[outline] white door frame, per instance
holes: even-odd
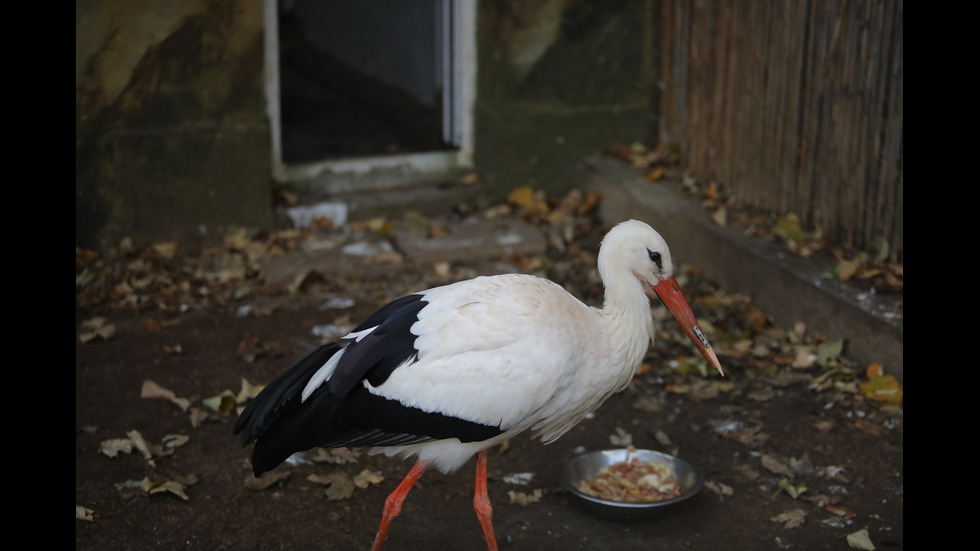
[[[361,175],[376,175],[380,171],[393,171],[400,175],[439,173],[471,168],[473,164],[473,105],[475,100],[477,56],[476,51],[476,0],[440,0],[438,8],[443,15],[439,32],[444,33],[442,61],[444,134],[446,141],[458,147],[452,150],[408,154],[383,155],[297,164],[283,164],[279,71],[278,0],[264,0],[265,52],[265,85],[266,101],[271,133],[273,179],[281,183],[296,183],[313,186],[326,193],[339,193],[397,186],[397,182],[379,178],[357,178]]]

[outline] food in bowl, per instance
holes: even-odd
[[[578,489],[584,493],[602,499],[627,502],[649,502],[660,501],[677,497],[686,490],[678,483],[673,470],[661,461],[643,461],[636,457],[629,456],[637,450],[631,446],[627,451],[626,459],[603,468],[593,478],[579,482]]]

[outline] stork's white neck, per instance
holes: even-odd
[[[654,328],[649,299],[640,280],[630,272],[611,272],[615,274],[606,283],[604,304],[601,313],[608,331],[608,337],[613,348],[616,364],[631,375],[640,364],[654,336]]]

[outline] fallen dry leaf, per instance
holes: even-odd
[[[791,365],[792,367],[802,369],[812,367],[817,360],[817,356],[811,347],[807,346],[800,346],[796,348],[794,359]]]
[[[186,399],[177,397],[174,392],[159,385],[151,380],[145,380],[142,385],[141,390],[141,398],[148,399],[165,399],[176,405],[183,411],[187,411],[190,406],[190,401]]]
[[[642,397],[633,402],[632,407],[637,410],[654,413],[661,411],[663,409],[663,405],[661,401],[652,397]]]
[[[186,487],[191,484],[196,483],[196,477],[192,477],[194,482],[189,483],[186,481],[170,480],[155,484],[148,490],[148,494],[153,495],[163,493],[169,493],[177,496],[186,501],[190,499],[185,492]]]
[[[534,478],[534,472],[524,472],[522,473],[513,473],[506,475],[502,478],[502,481],[509,484],[526,486],[532,482]]]
[[[530,504],[539,502],[543,494],[543,489],[535,489],[529,494],[512,490],[508,491],[508,495],[510,498],[510,503],[525,506]]]
[[[128,499],[139,496],[148,495],[149,490],[152,485],[152,481],[148,477],[138,480],[128,480],[114,485],[124,499]]]
[[[402,263],[404,259],[401,254],[392,252],[383,252],[374,255],[368,256],[363,259],[363,263],[368,265],[375,264],[398,264]]]
[[[190,437],[186,435],[169,434],[164,436],[161,442],[163,449],[170,450],[180,447],[186,444],[190,441]]]
[[[384,477],[378,472],[373,472],[367,469],[365,469],[353,477],[353,484],[359,488],[364,489],[373,484],[377,484],[383,481]]]
[[[169,400],[173,400],[176,396],[174,392],[159,385],[151,380],[144,380],[141,389],[141,398],[161,398]]]
[[[231,391],[226,389],[219,395],[203,399],[202,402],[206,407],[214,411],[225,412],[234,410],[240,402],[239,402],[237,398]]]
[[[763,431],[764,426],[760,424],[750,427],[729,430],[722,432],[722,436],[745,445],[753,445],[757,443],[768,439],[769,435]]]
[[[762,466],[771,472],[790,477],[794,476],[796,474],[791,467],[774,456],[767,454],[762,454],[760,459]]]
[[[829,479],[847,483],[849,480],[844,474],[845,469],[843,467],[835,466],[827,466],[822,469],[822,475]]]
[[[100,453],[109,457],[113,458],[117,457],[120,453],[124,453],[128,454],[132,452],[133,447],[132,442],[129,438],[118,438],[114,439],[103,440],[100,444]]]
[[[758,479],[761,475],[758,471],[751,466],[745,464],[735,465],[734,470],[739,473],[742,477],[748,481],[754,481]]]
[[[252,385],[249,381],[242,377],[240,390],[235,399],[237,403],[242,404],[258,395],[258,394],[266,385]]]
[[[599,193],[595,192],[588,192],[586,195],[582,203],[578,206],[577,213],[580,216],[584,216],[594,211],[598,205],[601,197]]]
[[[789,462],[791,467],[797,475],[808,476],[814,474],[815,469],[809,457],[808,453],[804,452],[803,458],[790,458]]]
[[[803,383],[807,383],[811,381],[811,376],[805,373],[786,371],[788,370],[781,370],[768,379],[768,382],[774,386],[779,387],[785,387],[794,384]]]
[[[842,340],[839,340],[827,343],[820,347],[818,351],[816,361],[818,365],[826,366],[832,363],[839,363],[843,351],[844,341]]]
[[[714,481],[705,481],[705,487],[716,494],[723,499],[725,497],[733,495],[734,491],[732,487],[722,483]]]
[[[643,175],[643,179],[648,182],[651,182],[659,180],[664,177],[665,169],[661,166],[657,166],[652,170]]]
[[[331,501],[348,499],[352,496],[356,488],[354,481],[348,476],[342,473],[335,473],[324,475],[309,475],[307,478],[308,481],[327,486],[329,487],[325,490],[327,498]]]
[[[824,432],[831,430],[835,427],[836,423],[831,420],[821,420],[823,421],[818,421],[814,423],[814,427],[818,430]]]
[[[782,523],[784,528],[796,528],[803,525],[806,517],[806,512],[802,509],[799,508],[786,511],[776,516],[770,517],[770,520],[774,522]]]
[[[150,451],[149,446],[144,439],[139,431],[134,430],[127,433],[127,435],[132,443],[134,448],[141,452],[141,453],[145,459],[152,459],[152,454]]]
[[[716,398],[723,393],[731,391],[734,387],[734,383],[727,381],[721,381],[705,380],[701,379],[694,383],[687,395],[691,399],[697,402]]]
[[[207,410],[201,408],[191,407],[189,417],[192,427],[197,428],[201,427],[205,421],[215,418],[213,414]]]
[[[90,522],[94,521],[94,511],[85,507],[76,504],[76,520],[81,520]]]
[[[168,259],[173,259],[178,248],[178,243],[175,241],[170,241],[168,242],[163,242],[152,245],[152,249],[163,258]]]
[[[179,324],[179,320],[163,320],[155,318],[150,318],[145,321],[144,325],[147,331],[147,332],[154,333],[159,332],[169,327],[175,326]]]
[[[833,496],[825,494],[808,494],[800,498],[816,506],[821,508],[840,502],[842,497],[838,496]]]
[[[714,223],[719,226],[724,227],[728,225],[727,215],[727,211],[725,207],[720,207],[712,214],[711,218]]]
[[[752,390],[746,394],[746,397],[754,401],[762,402],[772,400],[776,395],[775,390],[770,386],[766,385],[766,386]]]
[[[620,427],[616,427],[614,434],[609,435],[609,440],[612,445],[624,447],[631,445],[633,441],[633,435]]]
[[[159,457],[172,454],[176,448],[185,444],[189,441],[189,437],[185,435],[166,435],[158,446],[147,443],[139,431],[134,430],[127,433],[127,438],[120,438],[104,440],[100,444],[100,453],[109,457],[116,457],[121,453],[130,453],[134,450],[139,451],[144,458],[149,461],[155,456]]]
[[[873,551],[876,549],[871,540],[868,532],[866,529],[862,529],[847,535],[847,541],[849,546],[853,549],[857,549],[861,551]]]
[[[186,487],[197,483],[197,478],[194,474],[183,477],[178,477],[174,479],[159,482],[155,482],[146,477],[140,480],[130,480],[116,485],[116,487],[124,496],[129,495],[133,490],[149,495],[168,493],[175,495],[186,501],[190,499],[185,492]]]
[[[97,339],[108,340],[115,335],[115,326],[102,317],[96,317],[82,322],[82,326],[89,330],[80,334],[79,338],[82,343],[88,343]]]
[[[290,475],[290,471],[273,471],[264,473],[259,477],[257,478],[251,475],[246,476],[244,482],[244,486],[249,489],[258,490],[262,490],[281,481],[288,479]]]
[[[836,516],[847,519],[850,519],[857,515],[855,512],[847,508],[839,506],[833,505],[828,505],[823,508]]]
[[[902,403],[903,397],[903,390],[896,378],[890,375],[882,375],[860,384],[860,388],[863,395],[868,398],[877,402],[896,404]]]
[[[529,186],[521,186],[510,191],[507,197],[508,202],[513,205],[519,207],[525,207],[530,204],[534,196],[534,190]]]
[[[805,240],[805,233],[800,226],[798,216],[793,213],[789,213],[781,217],[777,220],[773,231],[774,235],[786,241],[801,242]]]

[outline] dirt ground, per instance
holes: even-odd
[[[114,258],[94,259],[76,250],[76,549],[326,550],[369,549],[376,531],[384,500],[411,467],[410,461],[361,454],[351,463],[297,461],[267,473],[284,477],[264,487],[256,486],[249,467],[249,453],[231,433],[236,411],[214,411],[207,400],[228,391],[237,395],[244,379],[253,384],[266,383],[320,339],[311,329],[331,324],[358,323],[382,301],[436,283],[503,269],[543,271],[595,305],[601,296],[591,264],[602,227],[578,226],[572,240],[542,259],[498,259],[419,266],[395,256],[376,258],[344,273],[309,274],[296,288],[268,284],[248,260],[240,271],[226,254],[243,256],[251,244],[224,248],[225,257],[199,244],[193,262],[164,248],[121,250]],[[539,550],[558,549],[628,550],[637,549],[849,549],[848,536],[865,529],[875,549],[902,549],[904,540],[903,416],[901,407],[867,400],[858,390],[865,366],[848,365],[846,359],[794,367],[799,346],[830,341],[775,326],[743,299],[728,295],[692,270],[681,279],[697,316],[711,326],[727,378],[707,377],[674,361],[690,356],[673,321],[656,308],[658,340],[633,384],[551,446],[523,436],[490,453],[490,491],[497,537],[503,549]],[[559,464],[578,450],[612,449],[611,435],[631,434],[633,445],[675,454],[701,468],[709,485],[678,513],[649,523],[619,523],[598,519],[585,512],[558,483]],[[472,508],[473,460],[453,476],[428,471],[408,497],[402,514],[393,524],[385,549],[484,549],[486,544]],[[331,499],[331,488],[307,477],[339,473],[350,478],[366,470],[383,478],[343,499]],[[101,451],[104,441],[132,439],[135,430],[149,446],[146,456],[137,449],[111,457]],[[173,392],[175,399],[140,397],[146,380]],[[526,486],[507,482],[514,473],[534,474]],[[532,495],[540,489],[539,500],[523,505],[511,495]],[[354,299],[351,306],[325,307],[339,296]],[[102,317],[101,334],[93,338],[92,318]],[[164,452],[172,434],[187,438]],[[182,242],[180,252],[196,249]]]

